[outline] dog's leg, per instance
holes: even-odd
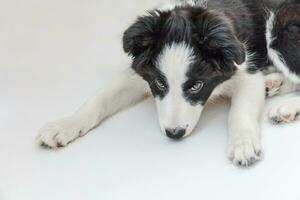
[[[265,97],[264,78],[262,74],[258,73],[256,74],[252,74],[242,75],[235,86],[232,95],[232,103],[230,112],[229,117],[229,138],[228,155],[229,159],[233,161],[233,163],[239,166],[249,166],[261,158],[261,147],[260,124],[260,117],[263,109]]]
[[[109,86],[103,89],[96,95],[90,99],[75,113],[71,116],[46,124],[43,128],[40,129],[37,139],[39,144],[46,147],[55,148],[65,146],[69,143],[77,138],[86,134],[90,130],[96,126],[105,118],[128,106],[137,102],[147,96],[149,92],[148,84],[138,75],[129,68],[114,80],[112,80]]]
[[[295,84],[287,79],[286,79],[282,73],[276,72],[277,73],[272,73],[265,76],[266,94],[267,97],[271,97],[277,95],[282,95],[296,91],[299,87],[297,84]]]

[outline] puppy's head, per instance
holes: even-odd
[[[216,14],[209,11],[203,8],[181,7],[177,7],[170,11],[152,11],[147,16],[139,17],[136,22],[125,31],[123,38],[123,45],[125,52],[132,56],[133,60],[132,67],[139,74],[148,82],[156,101],[160,124],[162,129],[170,138],[177,139],[189,135],[194,128],[201,114],[203,107],[217,86],[228,79],[234,74],[236,69],[235,64],[240,64],[244,62],[245,56],[244,48],[234,35],[229,23]]]

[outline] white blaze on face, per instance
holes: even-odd
[[[158,57],[157,64],[159,68],[162,72],[166,78],[169,89],[168,93],[161,99],[157,96],[156,101],[160,124],[163,132],[165,132],[165,129],[175,129],[179,127],[186,129],[185,136],[189,135],[192,131],[197,123],[200,117],[203,106],[201,105],[192,105],[184,98],[183,89],[183,85],[187,80],[186,74],[189,69],[189,67],[193,62],[194,58],[192,49],[184,43],[178,44],[174,43],[170,46],[166,46]]]

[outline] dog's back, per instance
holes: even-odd
[[[277,9],[286,0],[220,0],[209,0],[207,4],[208,8],[217,9],[218,12],[222,12],[229,16],[236,31],[236,35],[240,41],[246,44],[248,51],[255,54],[255,56],[252,61],[254,63],[253,68],[248,69],[255,71],[259,69],[263,69],[270,64],[268,57],[267,45],[266,40],[266,22],[268,18],[269,12]]]
[[[279,54],[289,72],[293,73],[300,77],[300,0],[219,0],[209,0],[207,4],[208,8],[216,9],[219,11],[223,12],[230,17],[237,33],[236,33],[239,40],[247,44],[247,47],[250,52],[255,52],[255,60],[254,60],[256,68],[265,68],[265,66],[272,64],[276,64],[269,54],[270,47],[276,50]],[[273,15],[274,19],[272,19],[273,26],[267,30],[267,22],[270,21],[270,15]],[[272,44],[267,44],[268,36],[265,35],[270,31],[272,36]]]
[[[269,56],[270,58],[276,66],[278,68],[285,73],[286,76],[293,80],[291,81],[300,82],[300,24],[300,0],[294,0],[292,1],[285,2],[272,12],[271,13],[268,21],[267,34]]]

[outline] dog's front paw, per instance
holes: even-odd
[[[258,161],[261,160],[261,155],[262,153],[260,141],[256,139],[244,138],[241,138],[233,140],[229,143],[228,150],[228,158],[236,165],[240,167],[247,167],[252,165]]]
[[[284,78],[282,74],[280,73],[273,73],[266,75],[265,81],[266,91],[266,96],[269,97],[275,96],[275,95],[280,93],[280,90],[283,84]]]
[[[268,113],[270,121],[275,124],[279,124],[283,122],[288,123],[299,119],[299,110],[297,106],[292,100],[290,101],[288,100],[270,109],[269,114]]]
[[[75,117],[67,117],[47,124],[39,130],[39,133],[36,139],[37,139],[38,144],[44,147],[48,148],[52,148],[54,149],[65,146],[80,136],[84,135],[86,133],[81,126],[81,120]]]

